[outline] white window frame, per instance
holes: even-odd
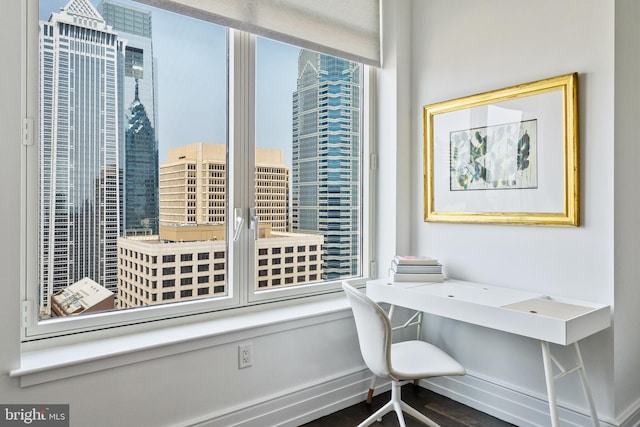
[[[21,163],[22,220],[21,225],[21,306],[22,319],[21,338],[24,343],[75,334],[116,328],[121,333],[138,330],[141,323],[153,322],[155,328],[180,324],[194,319],[204,321],[226,315],[226,308],[243,314],[250,306],[270,302],[270,307],[277,308],[280,301],[329,293],[340,290],[340,281],[326,282],[316,285],[307,285],[274,291],[254,292],[254,278],[255,253],[253,233],[249,228],[248,210],[255,207],[254,189],[255,91],[255,36],[245,32],[229,29],[228,100],[228,148],[230,156],[228,190],[231,197],[228,208],[227,235],[233,236],[233,210],[238,207],[245,216],[244,228],[237,242],[227,242],[227,280],[228,296],[150,306],[138,309],[117,310],[75,317],[58,318],[40,322],[38,316],[38,196],[38,152],[37,129],[39,80],[38,27],[38,0],[23,0],[23,66],[26,71],[23,79],[21,104],[24,134],[32,135],[33,144],[23,144]],[[360,169],[362,178],[362,241],[361,268],[363,276],[355,281],[363,283],[370,274],[375,274],[373,267],[373,180],[374,166],[371,161],[375,156],[373,149],[372,121],[369,115],[373,109],[375,70],[363,64],[362,105],[363,122],[361,128],[362,164]]]

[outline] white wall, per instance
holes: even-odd
[[[638,87],[638,6],[630,2],[584,0],[517,2],[510,0],[414,0],[412,4],[411,193],[411,247],[413,252],[433,255],[443,261],[448,276],[457,278],[612,304],[638,304],[637,243],[638,228],[633,213],[638,206],[637,183],[637,142],[631,150],[627,149],[636,133]],[[422,106],[428,104],[533,81],[572,72],[579,72],[579,117],[581,184],[581,227],[574,228],[428,223],[423,222],[422,148],[423,140]],[[539,345],[533,341],[466,325],[430,319],[429,338],[450,349],[472,374],[528,396],[545,396]],[[613,423],[637,411],[640,394],[637,373],[639,355],[637,334],[638,314],[625,307],[624,317],[615,316],[615,327],[582,341],[581,347],[599,414],[603,420]],[[577,378],[563,378],[557,385],[560,404],[586,412],[586,405]],[[622,121],[627,124],[623,136],[613,127]],[[617,54],[623,55],[633,68],[616,69],[624,64]],[[624,120],[617,120],[620,108],[629,112]],[[613,102],[620,94],[626,94],[625,103]],[[618,332],[623,330],[624,338],[618,340]],[[623,72],[626,81],[618,77]],[[624,40],[624,48],[617,45]]]
[[[616,1],[615,26],[616,93],[615,106],[615,258],[615,363],[616,409],[624,417],[629,408],[640,408],[640,377],[637,373],[640,366],[640,335],[638,328],[640,313],[638,306],[640,299],[640,265],[638,257],[638,243],[640,239],[640,229],[637,212],[640,208],[640,192],[637,187],[640,180],[640,168],[637,163],[640,153],[637,128],[640,93],[638,81],[640,70],[640,55],[638,51],[640,44],[640,32],[637,27],[640,20],[640,3],[633,0]]]
[[[377,146],[375,151],[378,161],[376,185],[377,195],[376,224],[378,244],[375,257],[378,261],[378,277],[386,277],[391,258],[396,254],[409,252],[410,211],[406,207],[410,205],[410,192],[405,183],[410,180],[410,168],[406,167],[410,151],[410,145],[400,141],[409,141],[411,128],[410,101],[411,80],[410,35],[406,24],[410,19],[409,0],[382,1],[382,36],[382,67],[377,74],[377,108],[375,116],[377,123],[376,132]]]
[[[0,170],[1,193],[0,216],[2,220],[2,229],[0,251],[0,270],[2,274],[3,297],[0,301],[0,342],[3,349],[0,353],[0,366],[3,374],[0,378],[0,401],[7,401],[11,394],[11,385],[16,382],[8,379],[5,374],[8,370],[17,366],[18,346],[20,335],[19,322],[19,287],[20,279],[18,267],[20,260],[20,230],[18,225],[20,220],[20,113],[20,85],[21,77],[20,60],[21,56],[19,31],[20,13],[20,2],[11,2],[3,6],[4,13],[0,15],[0,25],[2,36],[8,39],[3,43],[1,51],[4,58],[3,77],[0,81],[0,131],[3,156],[7,161]]]

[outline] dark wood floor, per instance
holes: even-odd
[[[407,384],[402,387],[402,399],[407,403],[436,422],[442,427],[462,427],[469,426],[492,427],[504,427],[513,425],[459,403],[418,386]],[[343,427],[356,426],[370,415],[390,400],[390,392],[385,392],[374,397],[371,405],[367,405],[364,401],[340,411],[303,425],[303,427]],[[391,412],[383,417],[382,423],[374,423],[371,427],[382,426],[399,426],[395,412]],[[407,427],[424,427],[424,424],[420,423],[405,413],[405,420]]]

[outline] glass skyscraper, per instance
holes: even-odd
[[[297,88],[293,96],[292,199],[292,227],[294,231],[322,233],[325,237],[324,248],[324,280],[330,280],[359,274],[360,231],[360,189],[360,64],[330,56],[301,49],[298,61],[298,75]]]
[[[125,134],[124,181],[124,204],[123,215],[126,226],[124,230],[126,235],[147,234],[158,235],[159,203],[159,176],[158,151],[154,129],[148,116],[145,107],[140,101],[137,89],[134,99],[128,110]]]
[[[120,128],[121,201],[121,235],[158,234],[158,173],[157,107],[156,64],[153,54],[152,31],[152,16],[151,11],[128,6],[112,0],[104,0],[97,6],[105,20],[124,42],[124,61],[120,64],[118,85],[121,102],[119,109],[120,121],[125,125]]]
[[[118,108],[118,66],[122,52],[122,42],[88,0],[70,0],[60,13],[52,13],[47,21],[40,21],[40,144],[39,161],[40,165],[39,256],[41,295],[40,306],[43,314],[48,315],[51,294],[86,277],[115,292],[117,288],[117,241],[119,229],[118,162],[119,129]]]

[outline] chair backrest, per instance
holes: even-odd
[[[343,281],[342,286],[347,296],[352,309],[356,325],[362,357],[370,370],[377,376],[383,378],[390,378],[390,359],[391,337],[392,333],[390,320],[384,310],[377,304],[365,295],[347,283]]]

